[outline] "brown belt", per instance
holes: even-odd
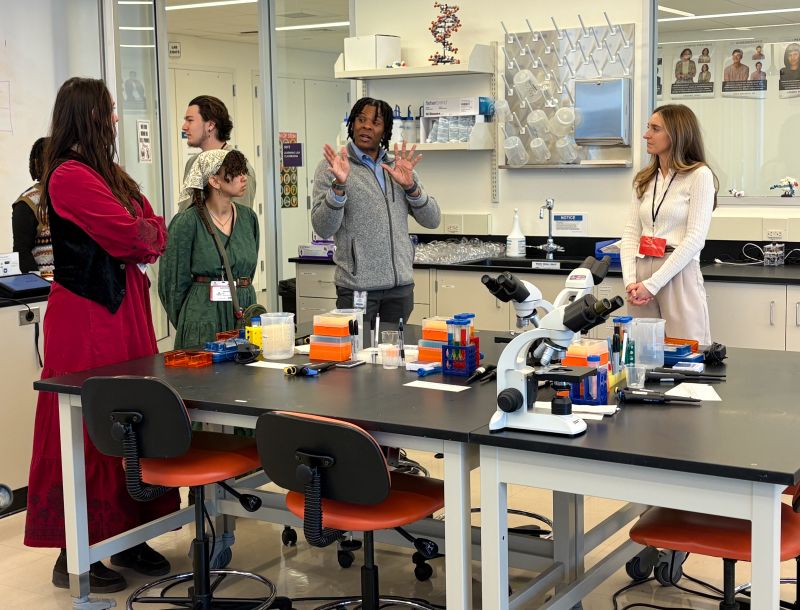
[[[665,252],[670,253],[668,252],[672,252],[676,249],[674,247],[670,246],[666,246],[665,248]]]
[[[213,278],[208,276],[193,275],[192,278],[195,283],[210,283],[213,281],[218,281],[217,278]],[[239,277],[234,282],[238,288],[243,288],[247,287],[251,285],[251,279],[244,277]]]

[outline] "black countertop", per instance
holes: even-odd
[[[738,265],[711,263],[703,263],[701,269],[704,279],[710,281],[795,285],[800,285],[800,265],[793,265],[774,267],[765,267],[761,265]],[[413,268],[424,269],[435,269],[499,273],[503,271],[566,275],[578,265],[567,261],[584,260],[576,258],[563,260],[560,270],[533,269],[531,265],[533,261],[529,259],[493,259],[492,264],[477,262],[446,264],[415,263]],[[313,259],[294,257],[287,260],[295,263],[333,265],[333,260]],[[611,267],[607,277],[621,277],[620,267]]]
[[[15,306],[31,305],[35,303],[47,302],[48,298],[48,294],[43,296],[39,296],[20,299],[9,299],[9,298],[0,296],[0,308]]]
[[[713,385],[723,401],[704,403],[700,406],[626,405],[615,415],[599,421],[588,421],[588,430],[584,435],[574,438],[510,431],[491,433],[486,425],[472,433],[469,439],[480,444],[681,471],[789,485],[800,480],[800,455],[797,450],[797,439],[800,432],[800,407],[797,402],[797,371],[800,367],[800,353],[730,348],[726,366],[708,370],[726,372],[728,381]],[[667,384],[649,384],[649,388],[665,391],[673,386]]]

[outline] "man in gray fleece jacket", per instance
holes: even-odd
[[[385,101],[362,97],[354,106],[348,119],[349,142],[338,154],[327,143],[324,148],[324,158],[317,168],[314,179],[312,221],[315,232],[323,237],[334,236],[336,247],[334,258],[338,308],[365,307],[365,319],[373,322],[377,313],[383,321],[395,323],[401,318],[407,321],[413,309],[413,246],[408,235],[408,214],[412,215],[419,224],[434,229],[440,224],[440,210],[434,198],[425,192],[414,169],[421,157],[413,148],[407,152],[405,144],[391,156],[387,151],[392,129],[392,109]]]

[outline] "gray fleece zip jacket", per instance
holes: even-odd
[[[334,280],[336,285],[354,290],[380,290],[413,284],[413,248],[408,231],[408,214],[412,215],[419,224],[432,229],[439,226],[440,212],[436,199],[426,193],[415,172],[415,179],[423,194],[418,202],[409,201],[403,189],[384,171],[386,190],[385,194],[372,170],[361,162],[352,149],[352,145],[347,146],[351,170],[346,183],[345,201],[341,204],[335,200],[330,187],[334,177],[325,158],[321,161],[315,172],[313,193],[312,224],[316,233],[325,239],[333,235],[336,246],[334,261],[336,265]],[[393,167],[395,157],[387,155],[386,164]]]

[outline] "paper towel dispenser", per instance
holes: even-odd
[[[618,145],[630,146],[631,114],[631,78],[606,78],[608,79],[575,80],[575,106],[580,119],[575,129],[575,139],[578,144],[607,146]]]

